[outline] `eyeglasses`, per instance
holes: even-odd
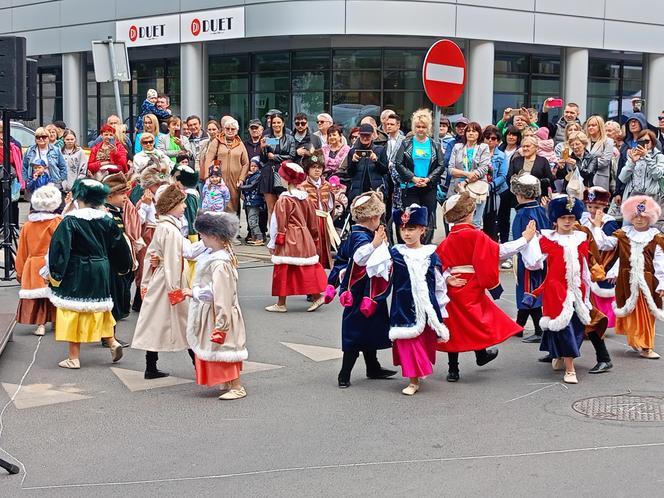
[[[296,121],[295,124],[296,126],[305,125],[307,124],[307,121]]]
[[[487,139],[485,140],[497,141],[499,140],[497,136],[490,136],[485,138]]]
[[[35,138],[38,139],[47,139],[50,137],[47,135],[36,135]]]
[[[658,116],[658,120],[664,120],[664,116]]]
[[[236,128],[232,127],[224,127],[224,129],[228,131],[232,131],[236,130]]]
[[[144,140],[140,142],[145,145],[150,144],[154,144],[154,140]]]
[[[329,123],[329,121],[322,120],[318,120],[317,123],[318,124]]]

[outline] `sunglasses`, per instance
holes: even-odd
[[[328,121],[322,120],[318,120],[317,123],[318,124],[328,123]]]
[[[154,144],[154,140],[144,140],[140,142],[145,145],[146,144]]]
[[[307,124],[307,121],[296,121],[295,124],[296,126],[305,125]]]
[[[497,141],[499,140],[497,136],[490,136],[485,138],[487,139],[485,140]]]
[[[47,139],[50,137],[47,135],[38,135],[34,137],[37,139]]]

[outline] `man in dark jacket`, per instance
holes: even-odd
[[[263,127],[261,121],[258,119],[253,119],[249,121],[248,129],[249,135],[247,139],[243,142],[247,151],[249,159],[260,155],[260,148],[261,138],[263,135]]]
[[[295,140],[296,158],[296,163],[301,164],[304,157],[310,157],[313,153],[313,151],[322,147],[322,143],[320,137],[310,132],[307,115],[303,113],[298,113],[295,115],[294,122],[295,127],[294,129],[293,136]]]
[[[549,137],[553,139],[555,144],[564,142],[565,138],[565,129],[567,125],[572,122],[576,122],[580,125],[582,124],[578,118],[579,114],[579,108],[578,104],[571,102],[566,104],[563,112],[563,116],[555,123],[549,123],[549,112],[550,108],[548,104],[553,98],[549,98],[544,101],[538,122],[539,127],[547,127],[549,130]]]
[[[348,193],[349,202],[351,203],[355,197],[370,190],[375,190],[385,185],[385,176],[388,172],[386,153],[384,147],[373,144],[374,127],[370,124],[366,123],[360,126],[359,137],[357,142],[350,150],[348,155],[349,159],[348,164],[347,175],[351,184]]]

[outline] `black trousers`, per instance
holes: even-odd
[[[450,372],[459,372],[459,362],[458,364],[459,352],[448,352],[448,368]],[[480,361],[486,357],[487,351],[486,349],[483,349],[474,351],[477,361]]]
[[[532,319],[536,335],[541,336],[542,334],[542,330],[540,327],[540,320],[542,317],[542,307],[535,307],[537,308],[525,309],[518,309],[517,314],[516,323],[523,327],[527,323],[528,317],[531,317]]]
[[[157,364],[159,356],[158,352],[150,351],[146,351],[146,372],[153,372],[157,370]],[[195,355],[192,349],[188,349],[187,351],[191,359],[193,364],[195,365],[195,359],[194,361]]]
[[[339,373],[339,378],[345,380],[349,380],[354,365],[359,356],[360,350],[355,350],[351,351],[343,351],[342,367]],[[365,361],[367,374],[380,370],[381,368],[380,364],[377,359],[377,350],[361,350]]]
[[[606,347],[605,342],[595,331],[587,333],[588,340],[592,343],[596,353],[596,358],[597,362],[610,362],[611,358],[609,353]]]
[[[509,189],[500,195],[500,205],[498,209],[497,220],[499,242],[502,243],[508,242],[510,237],[510,221],[511,211],[514,200],[514,196]]]

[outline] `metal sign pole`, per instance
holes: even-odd
[[[441,109],[437,104],[434,108],[434,131],[433,135],[438,141],[441,137],[439,135],[440,124],[441,114]]]
[[[114,44],[113,40],[109,38],[108,43],[109,53],[111,65],[111,71],[114,90],[114,94],[116,103],[116,111],[121,123],[124,123],[122,112],[122,106],[120,94],[119,83],[119,79],[117,73],[117,67],[115,55],[115,51]]]

